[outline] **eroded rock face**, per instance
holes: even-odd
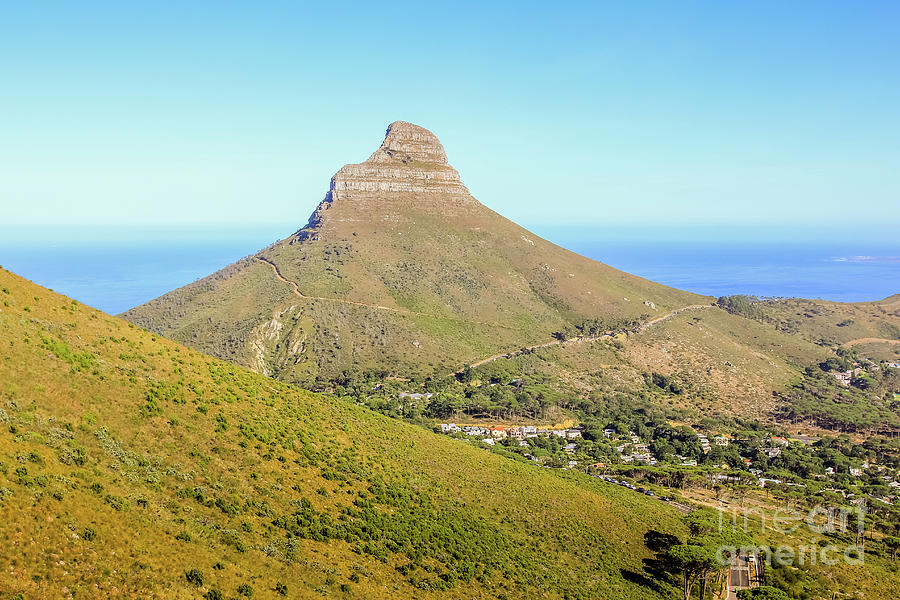
[[[398,121],[391,124],[386,131],[385,140],[380,147],[365,163],[392,162],[399,161],[407,163],[412,162],[418,162],[444,165],[448,164],[446,154],[442,145],[434,134],[425,128],[403,121]]]
[[[325,198],[315,211],[306,227],[298,233],[298,238],[304,239],[316,236],[316,230],[330,221],[402,220],[404,214],[412,208],[449,216],[459,215],[480,206],[460,179],[458,172],[448,162],[444,148],[436,136],[425,128],[398,120],[389,126],[383,144],[362,164],[347,164],[335,174]]]

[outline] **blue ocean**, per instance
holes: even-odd
[[[574,251],[636,275],[693,292],[717,296],[741,293],[767,297],[804,297],[849,302],[881,299],[900,292],[900,243],[796,241],[792,242],[665,239],[634,239],[619,230],[615,236],[601,231],[586,236],[583,231],[535,227],[538,233]],[[260,249],[292,232],[273,227],[247,232],[176,232],[158,236],[145,232],[140,236],[83,235],[73,240],[57,234],[38,237],[30,235],[6,236],[0,241],[0,265],[28,279],[111,314],[117,314],[202,277]]]

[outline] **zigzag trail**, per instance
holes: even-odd
[[[272,269],[276,278],[280,281],[289,284],[292,288],[294,294],[303,299],[325,301],[365,307],[381,310],[389,311],[402,314],[407,314],[423,316],[434,318],[452,320],[460,320],[444,316],[440,316],[399,308],[367,303],[338,298],[311,296],[303,294],[296,283],[285,278],[275,264],[268,259],[258,256],[252,257],[262,263],[269,265]],[[478,322],[476,320],[475,324],[513,330],[514,328],[496,323]]]
[[[434,318],[446,318],[410,310],[343,299],[311,296],[302,293],[296,283],[285,278],[274,263],[260,256],[253,256],[254,259],[271,267],[276,278],[281,281],[290,285],[294,294],[303,299],[333,302],[365,307],[405,314],[412,314]],[[625,330],[611,331],[591,336],[580,336],[564,340],[554,340],[544,343],[526,347],[511,352],[496,354],[468,365],[473,368],[504,358],[511,358],[538,349],[558,345],[566,345],[607,339],[625,331]],[[686,311],[711,308],[711,305],[689,305],[672,311],[662,316],[640,325],[641,332],[653,326],[668,320],[680,313]],[[476,324],[507,329],[513,328],[495,323],[474,322]]]
[[[422,314],[407,310],[379,305],[371,304],[344,299],[309,296],[302,293],[296,283],[285,278],[275,264],[267,259],[255,255],[256,260],[269,265],[272,269],[277,279],[292,286],[294,294],[301,298],[312,300],[318,300],[335,302],[384,310],[403,313]]]
[[[600,334],[589,336],[579,336],[565,340],[555,340],[548,342],[523,348],[512,352],[497,354],[468,365],[472,368],[478,367],[496,360],[518,356],[537,349],[558,345],[566,345],[594,341],[611,338],[616,335],[625,331],[625,329],[615,331],[611,330]],[[712,308],[712,305],[690,305],[672,311],[665,315],[647,322],[640,326],[640,331],[642,332],[651,327],[668,320],[680,313],[686,311]]]

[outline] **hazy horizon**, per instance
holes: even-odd
[[[797,234],[790,240],[778,234],[779,241],[761,240],[749,230],[739,237],[734,231],[711,230],[707,238],[687,230],[657,231],[640,228],[534,225],[529,226],[534,232],[563,247],[622,270],[681,289],[714,296],[740,294],[763,296],[792,296],[849,302],[878,300],[900,292],[900,242],[893,240],[823,241]],[[291,234],[292,227],[176,227],[145,227],[140,229],[117,227],[19,229],[15,238],[0,236],[0,265],[42,285],[114,315],[208,275]]]

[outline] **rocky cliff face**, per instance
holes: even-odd
[[[330,220],[349,222],[375,219],[394,221],[402,219],[405,211],[416,208],[448,216],[458,216],[481,206],[462,183],[458,173],[448,162],[444,148],[436,136],[425,128],[398,120],[389,126],[382,144],[364,163],[344,165],[332,178],[329,191],[312,216],[307,226],[297,234],[302,238],[315,237],[316,231]]]

